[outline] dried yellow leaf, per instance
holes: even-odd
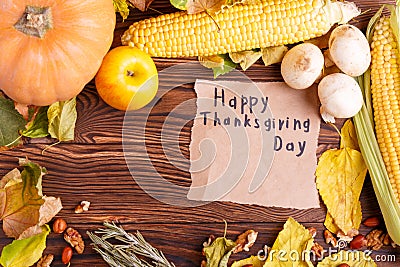
[[[319,192],[329,212],[333,219],[334,224],[343,232],[347,234],[353,229],[358,229],[361,221],[361,210],[359,198],[367,170],[364,160],[360,152],[350,148],[346,147],[338,150],[334,149],[325,151],[320,158],[316,172],[316,181]]]
[[[116,12],[119,12],[123,19],[124,21],[129,15],[129,8],[128,4],[126,0],[113,0],[113,2],[114,8]]]
[[[243,259],[242,260],[233,262],[234,263],[230,266],[233,267],[237,267],[250,266],[250,265],[254,267],[263,267],[263,265],[265,261],[260,260],[259,257],[255,256],[250,256],[249,258]]]
[[[326,217],[324,223],[325,227],[332,233],[337,234],[340,230],[338,226],[334,223],[334,220],[332,216],[329,212],[327,212]]]
[[[314,240],[311,235],[310,231],[293,219],[294,218],[289,217],[285,224],[283,230],[279,234],[272,247],[268,255],[268,257],[263,267],[277,267],[275,266],[284,267],[294,267],[292,266],[301,267],[309,267],[313,266],[310,260],[310,253],[312,245]]]
[[[269,47],[265,48],[261,48],[262,57],[263,63],[264,61],[265,66],[267,66],[278,63],[282,62],[282,60],[285,54],[287,53],[288,49],[286,46],[282,45],[283,46]]]
[[[357,137],[354,125],[350,119],[348,119],[343,126],[341,130],[341,139],[340,148],[346,147],[354,149],[358,151],[360,151],[360,147],[359,146]]]
[[[255,51],[249,50],[250,51],[233,52],[229,53],[230,58],[231,58],[234,63],[239,63],[240,65],[243,70],[246,70],[258,60],[262,55],[263,54],[259,51]]]
[[[348,119],[344,124],[341,129],[341,138],[340,147],[342,148],[346,147],[360,151],[356,134],[354,126],[351,119]],[[336,225],[333,217],[328,210],[324,224],[329,231],[336,234],[340,231],[340,228]],[[354,213],[354,229],[358,229],[361,223],[362,215],[360,202],[357,203],[359,204],[355,204]],[[355,189],[361,191],[362,185],[361,183],[361,187]]]
[[[338,266],[343,263],[347,264],[352,267],[374,267],[378,266],[376,264],[370,256],[365,253],[361,251],[345,251],[343,250],[338,253],[329,256],[324,259],[320,262],[318,263],[317,267],[327,267]]]
[[[221,57],[217,55],[212,55],[214,56],[209,56],[205,57],[199,56],[198,59],[201,65],[207,68],[215,68],[222,67],[224,64],[224,58]]]

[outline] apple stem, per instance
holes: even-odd
[[[127,70],[127,76],[133,77],[134,76],[134,72],[130,70]]]

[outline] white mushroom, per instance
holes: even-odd
[[[361,90],[354,78],[342,73],[335,73],[326,76],[321,80],[318,86],[318,95],[321,103],[320,112],[324,121],[334,123],[336,118],[350,118],[357,114],[362,107],[363,103],[363,98]]]
[[[324,57],[320,49],[316,45],[309,43],[303,43],[294,47],[287,52],[282,61],[281,68],[281,73],[285,82],[291,87],[297,89],[305,89],[309,87],[314,83],[321,73],[324,63]]]
[[[331,33],[329,41],[329,52],[331,58],[341,71],[353,77],[361,75],[368,69],[371,61],[371,57],[369,44],[363,33],[356,27],[351,25],[346,24],[337,27]]]

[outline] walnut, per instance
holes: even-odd
[[[368,233],[366,237],[367,241],[367,246],[373,250],[379,250],[384,244],[385,234],[382,230],[376,229],[375,229]]]
[[[237,245],[233,251],[233,253],[237,253],[243,251],[249,251],[249,247],[250,249],[254,244],[257,238],[258,234],[258,232],[256,232],[253,230],[248,230],[238,236],[237,240],[235,241]]]
[[[318,258],[322,258],[322,257],[324,253],[324,249],[319,243],[315,242],[314,243],[312,247],[311,246],[311,251],[313,251]]]
[[[383,246],[387,246],[391,245],[394,248],[396,248],[396,244],[395,243],[390,237],[388,233],[383,231],[384,230],[374,229],[376,230],[372,230],[366,237],[368,242],[368,246],[370,247],[374,250],[378,250]]]
[[[340,229],[337,234],[338,241],[339,243],[339,241],[348,243],[352,241],[354,237],[358,235],[359,233],[359,231],[355,229],[351,229],[347,234],[343,233]]]
[[[313,239],[314,237],[315,239],[315,237],[317,233],[317,231],[315,227],[309,227],[311,228],[307,228],[307,229],[311,235]]]
[[[330,244],[334,247],[338,247],[338,242],[337,240],[329,230],[325,230],[324,233],[325,242],[328,244]]]
[[[76,250],[78,254],[82,254],[84,250],[85,245],[81,235],[80,236],[79,232],[71,227],[70,227],[68,228],[67,228],[64,234],[64,238],[66,242],[67,242]]]
[[[384,236],[383,240],[383,244],[386,246],[391,245],[392,242],[390,236],[386,233]]]
[[[74,212],[78,214],[81,213],[85,212],[83,211],[88,211],[91,203],[88,201],[81,201],[80,204],[75,207]]]
[[[50,254],[46,255],[43,255],[38,262],[37,261],[36,267],[50,267],[52,262],[54,258],[54,255]]]

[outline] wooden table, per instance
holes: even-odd
[[[79,230],[84,236],[86,243],[86,249],[83,255],[74,255],[71,266],[107,266],[100,257],[91,248],[85,231],[100,228],[104,220],[119,221],[128,231],[140,230],[147,240],[163,251],[167,257],[178,266],[199,266],[202,259],[201,251],[203,243],[211,233],[218,236],[223,235],[224,227],[223,218],[228,222],[227,237],[234,239],[239,233],[251,228],[260,232],[259,237],[255,245],[248,254],[255,253],[266,244],[271,246],[286,219],[291,216],[306,226],[318,229],[316,240],[326,248],[329,248],[322,239],[326,209],[322,203],[319,209],[297,210],[235,204],[224,202],[215,202],[193,208],[185,208],[164,204],[147,195],[135,182],[126,166],[121,140],[124,112],[118,111],[106,105],[98,96],[93,81],[84,88],[77,101],[78,117],[74,142],[62,143],[50,148],[42,156],[41,151],[52,141],[48,139],[26,140],[25,146],[9,151],[1,151],[0,166],[0,176],[17,166],[17,157],[26,157],[48,168],[48,173],[43,182],[43,191],[48,195],[61,197],[64,207],[58,216],[66,219],[69,224]],[[186,187],[190,187],[190,177],[188,167],[191,120],[195,114],[195,104],[185,106],[182,112],[174,113],[177,126],[164,129],[167,138],[179,138],[180,150],[170,153],[182,153],[186,159],[173,166],[168,160],[164,153],[160,136],[163,123],[173,108],[185,101],[195,98],[192,82],[176,88],[159,100],[147,122],[145,141],[148,155],[156,169],[165,179]],[[156,11],[167,13],[175,11],[167,0],[155,0],[150,11],[143,13],[135,10],[123,23],[119,15],[115,33],[113,47],[120,45],[120,37],[132,22],[157,15]],[[255,81],[282,81],[278,65],[266,67],[259,62],[244,73]],[[367,178],[361,197],[363,216],[379,215],[380,211],[369,178]],[[338,136],[332,128],[322,124],[317,154],[329,148],[338,147]],[[64,266],[60,259],[61,251],[66,244],[60,235],[52,233],[48,239],[46,253],[55,254],[55,260],[52,266]],[[372,0],[359,1],[358,5],[365,12],[353,23],[364,29],[369,19],[382,4]],[[142,163],[147,153],[132,141],[132,147],[137,164],[137,176],[156,179]],[[377,266],[399,266],[400,258],[400,248],[385,248],[373,254],[395,255],[397,262],[381,262]],[[175,64],[195,61],[195,58],[175,59],[156,59],[157,67],[160,71]],[[92,204],[89,211],[81,214],[75,214],[73,210],[80,200],[89,200]],[[167,81],[163,81],[160,86],[166,86],[168,82],[183,79],[177,72]],[[12,241],[0,232],[0,248]],[[147,110],[143,110],[134,115],[139,119]],[[360,232],[365,234],[370,230],[362,226]],[[136,126],[135,120],[131,126]]]

